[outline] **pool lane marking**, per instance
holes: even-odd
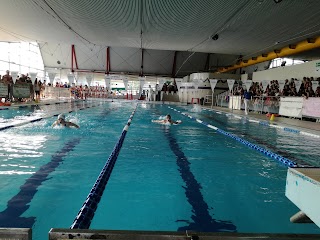
[[[216,127],[216,131],[224,135],[234,139],[249,147],[258,151],[272,158],[289,167],[297,167],[297,164],[293,161],[287,158],[281,156],[268,150],[257,145],[251,143],[239,137]],[[184,115],[197,122],[208,127],[209,124],[201,120],[195,118],[190,115],[185,113]],[[175,109],[169,106],[168,107],[168,108],[173,109]]]
[[[80,108],[76,110],[71,110],[71,111],[55,113],[55,114],[43,117],[34,118],[30,120],[23,121],[18,123],[9,125],[2,127],[0,127],[0,131],[2,131],[10,128],[17,127],[31,123],[40,121],[44,119],[50,118],[56,116],[57,116],[62,113],[71,113],[76,111],[85,110],[85,109],[99,106],[100,104],[98,105],[90,106],[88,107]]]
[[[42,183],[48,179],[49,174],[53,172],[60,164],[65,156],[74,149],[76,145],[80,144],[80,138],[75,138],[70,140],[64,145],[62,149],[58,151],[51,157],[51,161],[44,165],[40,167],[38,171],[31,175],[21,187],[19,193],[17,194],[8,201],[6,209],[0,213],[0,227],[31,228],[35,222],[35,217],[20,217],[25,211],[29,209],[30,205],[29,204],[32,200],[34,196],[37,192]]]
[[[138,105],[137,103],[126,124],[124,127],[120,137],[109,157],[106,162],[97,179],[90,191],[86,199],[69,229],[88,229],[90,226],[96,210],[100,201],[106,186],[110,177],[118,156],[122,146],[133,117],[136,111]]]
[[[213,208],[208,206],[201,192],[202,187],[200,183],[196,179],[190,168],[191,163],[188,160],[184,153],[181,149],[175,137],[171,133],[168,129],[164,129],[164,133],[169,142],[169,146],[172,151],[176,157],[176,163],[182,179],[186,186],[183,186],[188,203],[192,206],[192,211],[193,215],[191,217],[192,221],[186,220],[178,220],[175,222],[184,222],[188,224],[188,226],[179,227],[176,231],[184,231],[188,230],[212,232],[236,232],[236,226],[230,221],[215,220],[211,216],[208,210]],[[185,114],[179,110],[176,111],[180,113]]]
[[[284,130],[285,131],[293,133],[298,134],[304,135],[317,138],[320,138],[320,135],[318,135],[303,131],[292,128],[290,128],[275,124],[271,123],[268,122],[263,120],[261,121],[249,119],[249,122],[252,122],[257,123],[261,125],[272,127]],[[242,117],[238,115],[235,114],[225,113],[226,116],[231,115],[235,117],[235,118],[242,119],[248,119],[248,117]],[[215,110],[211,109],[201,108],[204,110],[211,111],[216,113],[221,114],[219,111],[219,113]]]
[[[213,219],[209,212],[209,207],[204,198],[201,192],[202,187],[200,183],[196,179],[190,168],[191,163],[188,160],[184,153],[181,149],[177,141],[168,129],[167,130],[164,135],[168,138],[170,148],[176,157],[176,161],[180,175],[185,184],[184,188],[186,197],[189,203],[192,207],[192,211],[193,215],[191,216],[192,222],[184,220],[177,220],[180,222],[186,222],[190,224],[188,226],[180,227],[179,226],[178,231],[182,231],[191,230],[202,232],[236,232],[237,230],[236,226],[230,221],[221,220],[217,220]]]

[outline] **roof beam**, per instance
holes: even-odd
[[[76,56],[75,47],[73,43],[71,46],[71,71],[74,72],[74,62],[75,60],[76,68],[77,69],[78,69],[78,65]]]
[[[305,40],[296,44],[291,44],[277,51],[278,52],[280,51],[280,53],[276,53],[275,51],[269,52],[256,57],[252,57],[252,58],[245,61],[241,61],[240,64],[231,66],[229,67],[223,67],[218,69],[218,72],[222,73],[241,68],[257,64],[263,62],[275,59],[276,58],[284,57],[310,50],[320,47],[320,36],[314,39],[315,40],[310,41],[310,39]]]

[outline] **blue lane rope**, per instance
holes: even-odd
[[[254,144],[247,141],[228,132],[222,130],[199,119],[197,119],[193,117],[192,116],[168,106],[168,108],[169,108],[180,113],[185,116],[186,116],[195,121],[210,128],[215,130],[220,133],[231,138],[232,138],[241,143],[264,154],[272,158],[289,167],[295,167],[299,166],[293,161],[287,158],[281,156],[266,149]]]
[[[108,159],[105,164],[97,179],[87,197],[70,228],[71,229],[88,229],[94,216],[96,210],[102,196],[107,183],[111,175],[114,166],[125,138],[126,134],[131,123],[133,117],[137,108],[137,104],[122,132],[120,137]]]

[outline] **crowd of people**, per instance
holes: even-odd
[[[12,77],[9,70],[7,70],[5,75],[1,76],[0,74],[0,83],[2,83],[2,90],[0,98],[5,99],[5,102],[9,103],[14,102],[38,101],[42,98],[46,97],[46,92],[49,98],[50,95],[49,92],[44,90],[52,89],[51,86],[56,90],[61,88],[68,89],[71,98],[78,99],[87,99],[88,97],[97,98],[101,98],[116,97],[119,95],[121,95],[119,91],[107,89],[106,87],[102,86],[93,86],[83,85],[70,84],[66,82],[56,81],[54,84],[48,83],[44,80],[35,79],[34,84],[28,74],[22,74],[13,81]],[[177,92],[178,90],[176,84],[170,84],[167,82],[162,85],[156,84],[155,90],[150,87],[141,93],[141,99],[159,101],[162,99],[163,92]],[[14,86],[26,86],[29,88],[30,94],[28,97],[15,97],[13,93]],[[4,87],[8,87],[6,92],[3,91]]]
[[[257,82],[253,82],[252,86],[250,87],[250,91],[253,96],[294,96],[307,97],[305,98],[312,97],[320,97],[320,85],[315,89],[313,89],[312,83],[316,81],[318,83],[320,82],[320,78],[315,79],[312,77],[304,77],[302,81],[301,85],[299,89],[296,88],[296,84],[298,80],[293,78],[285,80],[285,84],[281,92],[278,80],[271,80],[264,92],[263,88],[262,83]],[[234,86],[234,95],[239,95],[243,96],[244,92],[244,88],[242,85]]]
[[[42,82],[36,78],[33,84],[32,81],[28,74],[21,74],[21,76],[17,76],[17,77],[14,82],[13,79],[11,75],[10,74],[9,70],[7,70],[5,75],[1,76],[0,77],[0,83],[2,83],[7,86],[7,90],[6,94],[3,94],[6,96],[0,96],[0,97],[5,98],[5,102],[10,102],[17,101],[21,102],[29,100],[38,101],[40,100],[40,97],[44,97],[44,92],[46,84],[46,80]],[[28,98],[19,97],[15,98],[13,92],[13,88],[14,84],[18,84],[27,86],[29,88],[30,94]]]
[[[19,102],[36,101],[34,102],[40,101],[41,98],[45,98],[46,88],[54,87],[55,89],[60,88],[58,89],[64,88],[69,90],[70,96],[75,99],[86,99],[89,97],[101,98],[105,98],[109,96],[109,92],[105,87],[99,86],[94,86],[88,87],[88,85],[78,85],[59,82],[58,81],[53,85],[50,83],[46,83],[46,80],[41,81],[36,78],[33,84],[29,74],[22,74],[16,78],[14,82],[9,70],[7,70],[5,75],[1,76],[0,74],[0,83],[2,83],[2,90],[0,98],[0,101],[2,97],[4,103]],[[29,92],[28,97],[20,97],[14,96],[14,86],[23,86],[28,88]],[[4,86],[6,89],[4,92]]]

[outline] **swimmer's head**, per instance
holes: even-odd
[[[171,115],[168,114],[166,117],[168,118],[166,119],[171,119]]]
[[[65,115],[63,114],[59,114],[58,116],[58,120],[65,120]]]

